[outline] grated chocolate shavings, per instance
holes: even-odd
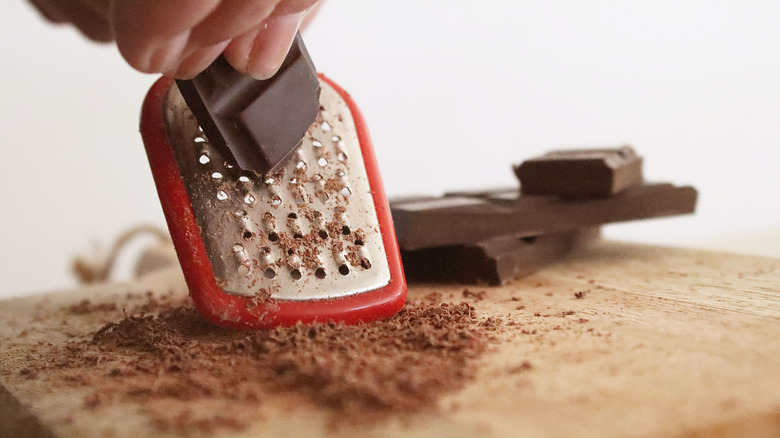
[[[480,318],[469,303],[430,303],[421,301],[409,303],[391,319],[355,326],[348,326],[334,322],[289,327],[257,332],[238,332],[212,327],[188,304],[162,304],[157,314],[130,314],[97,330],[90,339],[69,343],[65,348],[54,348],[25,369],[33,376],[54,369],[67,371],[72,378],[59,382],[64,385],[89,385],[93,389],[82,402],[85,409],[98,410],[117,402],[131,402],[148,405],[162,401],[204,400],[256,407],[262,403],[268,393],[295,393],[334,413],[375,415],[436,409],[439,398],[460,388],[475,377],[476,362],[500,321],[493,318]],[[185,432],[189,429],[207,432],[215,428],[242,429],[250,419],[242,418],[238,409],[221,412],[219,417],[204,417],[194,412],[162,413],[151,407],[145,409],[154,425],[161,429]],[[150,303],[135,310],[150,311],[159,303],[150,298]]]

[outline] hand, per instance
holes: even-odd
[[[315,7],[318,0],[53,0],[29,0],[45,17],[54,23],[71,23],[90,39],[106,42],[114,40],[121,54],[133,68],[143,72],[158,73],[177,78],[190,78],[201,72],[217,57],[223,53],[234,68],[260,79],[265,79],[273,75],[283,62],[295,35],[304,19]]]

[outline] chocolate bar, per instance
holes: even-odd
[[[606,198],[578,199],[568,199],[555,196],[507,196],[508,191],[500,191],[501,202],[487,197],[452,196],[435,199],[409,200],[391,203],[392,214],[400,247],[406,251],[433,247],[459,245],[473,245],[484,240],[504,235],[532,236],[601,225],[607,223],[692,213],[696,205],[697,191],[692,187],[679,187],[669,184],[646,184],[628,188],[616,195]]]
[[[496,188],[498,189],[480,190],[466,190],[447,192],[443,195],[446,197],[468,197],[479,198],[499,203],[513,203],[517,201],[520,194],[517,188]]]
[[[502,236],[482,241],[472,245],[459,245],[434,247],[402,252],[402,258],[405,274],[408,281],[500,285],[531,274],[548,265],[562,259],[572,251],[599,236],[599,227],[593,227],[580,230],[573,230],[534,236]]]
[[[220,57],[202,73],[191,80],[178,80],[177,85],[188,106],[192,111],[211,144],[234,165],[242,169],[264,174],[275,171],[287,162],[318,114],[320,86],[316,71],[301,38],[298,33],[285,60],[277,73],[269,80],[258,80],[234,70],[224,57]]]
[[[548,153],[542,156],[524,161],[522,164],[513,166],[515,172],[521,183],[521,194],[538,195],[555,195],[578,198],[611,196],[642,182],[642,158],[637,155],[631,147],[625,146],[620,148],[610,149],[590,149],[557,151]]]

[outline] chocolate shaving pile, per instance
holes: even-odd
[[[420,301],[409,303],[391,319],[355,326],[328,323],[296,326],[252,333],[229,331],[211,326],[188,304],[174,306],[154,304],[146,307],[162,309],[158,315],[127,315],[119,321],[106,324],[88,340],[73,342],[42,357],[40,366],[32,367],[31,379],[49,369],[64,369],[69,374],[64,381],[79,385],[88,383],[93,390],[84,400],[86,408],[97,409],[115,402],[131,400],[142,404],[157,400],[187,400],[204,399],[227,402],[233,405],[258,406],[269,391],[302,394],[313,402],[336,413],[361,414],[378,414],[436,409],[438,399],[443,395],[458,389],[474,377],[476,361],[497,327],[494,319],[480,319],[468,303],[431,303]],[[221,412],[219,418],[202,418],[188,411],[174,415],[148,410],[152,422],[160,428],[177,430],[223,428],[240,429],[247,425],[239,409]]]

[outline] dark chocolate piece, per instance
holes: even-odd
[[[482,190],[467,190],[447,192],[443,195],[446,197],[456,197],[479,198],[494,202],[505,203],[516,203],[520,195],[520,194],[517,188],[496,188],[498,189]]]
[[[435,196],[421,195],[403,195],[401,196],[396,196],[389,198],[388,202],[391,204],[400,204],[408,202],[417,202],[423,200],[435,200],[440,198]]]
[[[556,151],[548,153],[540,157],[527,160],[520,165],[514,166],[514,170],[521,183],[521,194],[546,195],[556,195],[581,198],[588,197],[604,197],[611,196],[642,182],[642,158],[637,155],[631,147],[625,146],[620,148],[610,149],[591,149]]]
[[[428,248],[410,251],[402,251],[402,259],[407,281],[426,282],[501,285],[513,280],[527,276],[552,263],[559,261],[575,249],[599,236],[599,229],[595,227],[581,230],[566,231],[536,236],[502,236],[482,241],[472,245],[462,245]]]
[[[445,197],[420,201],[408,200],[404,202],[391,204],[392,214],[399,244],[402,250],[410,250],[440,246],[472,244],[494,237],[505,235],[531,236],[600,225],[607,223],[692,213],[696,205],[697,191],[691,187],[677,187],[670,184],[646,184],[629,188],[619,194],[606,198],[578,199],[566,199],[555,196],[518,196],[515,202],[496,201],[482,197]]]
[[[289,53],[278,72],[269,80],[258,80],[234,70],[222,55],[202,73],[191,80],[177,80],[178,87],[212,145],[242,169],[264,174],[276,170],[290,158],[318,114],[320,86],[316,71],[299,34],[295,38]]]

